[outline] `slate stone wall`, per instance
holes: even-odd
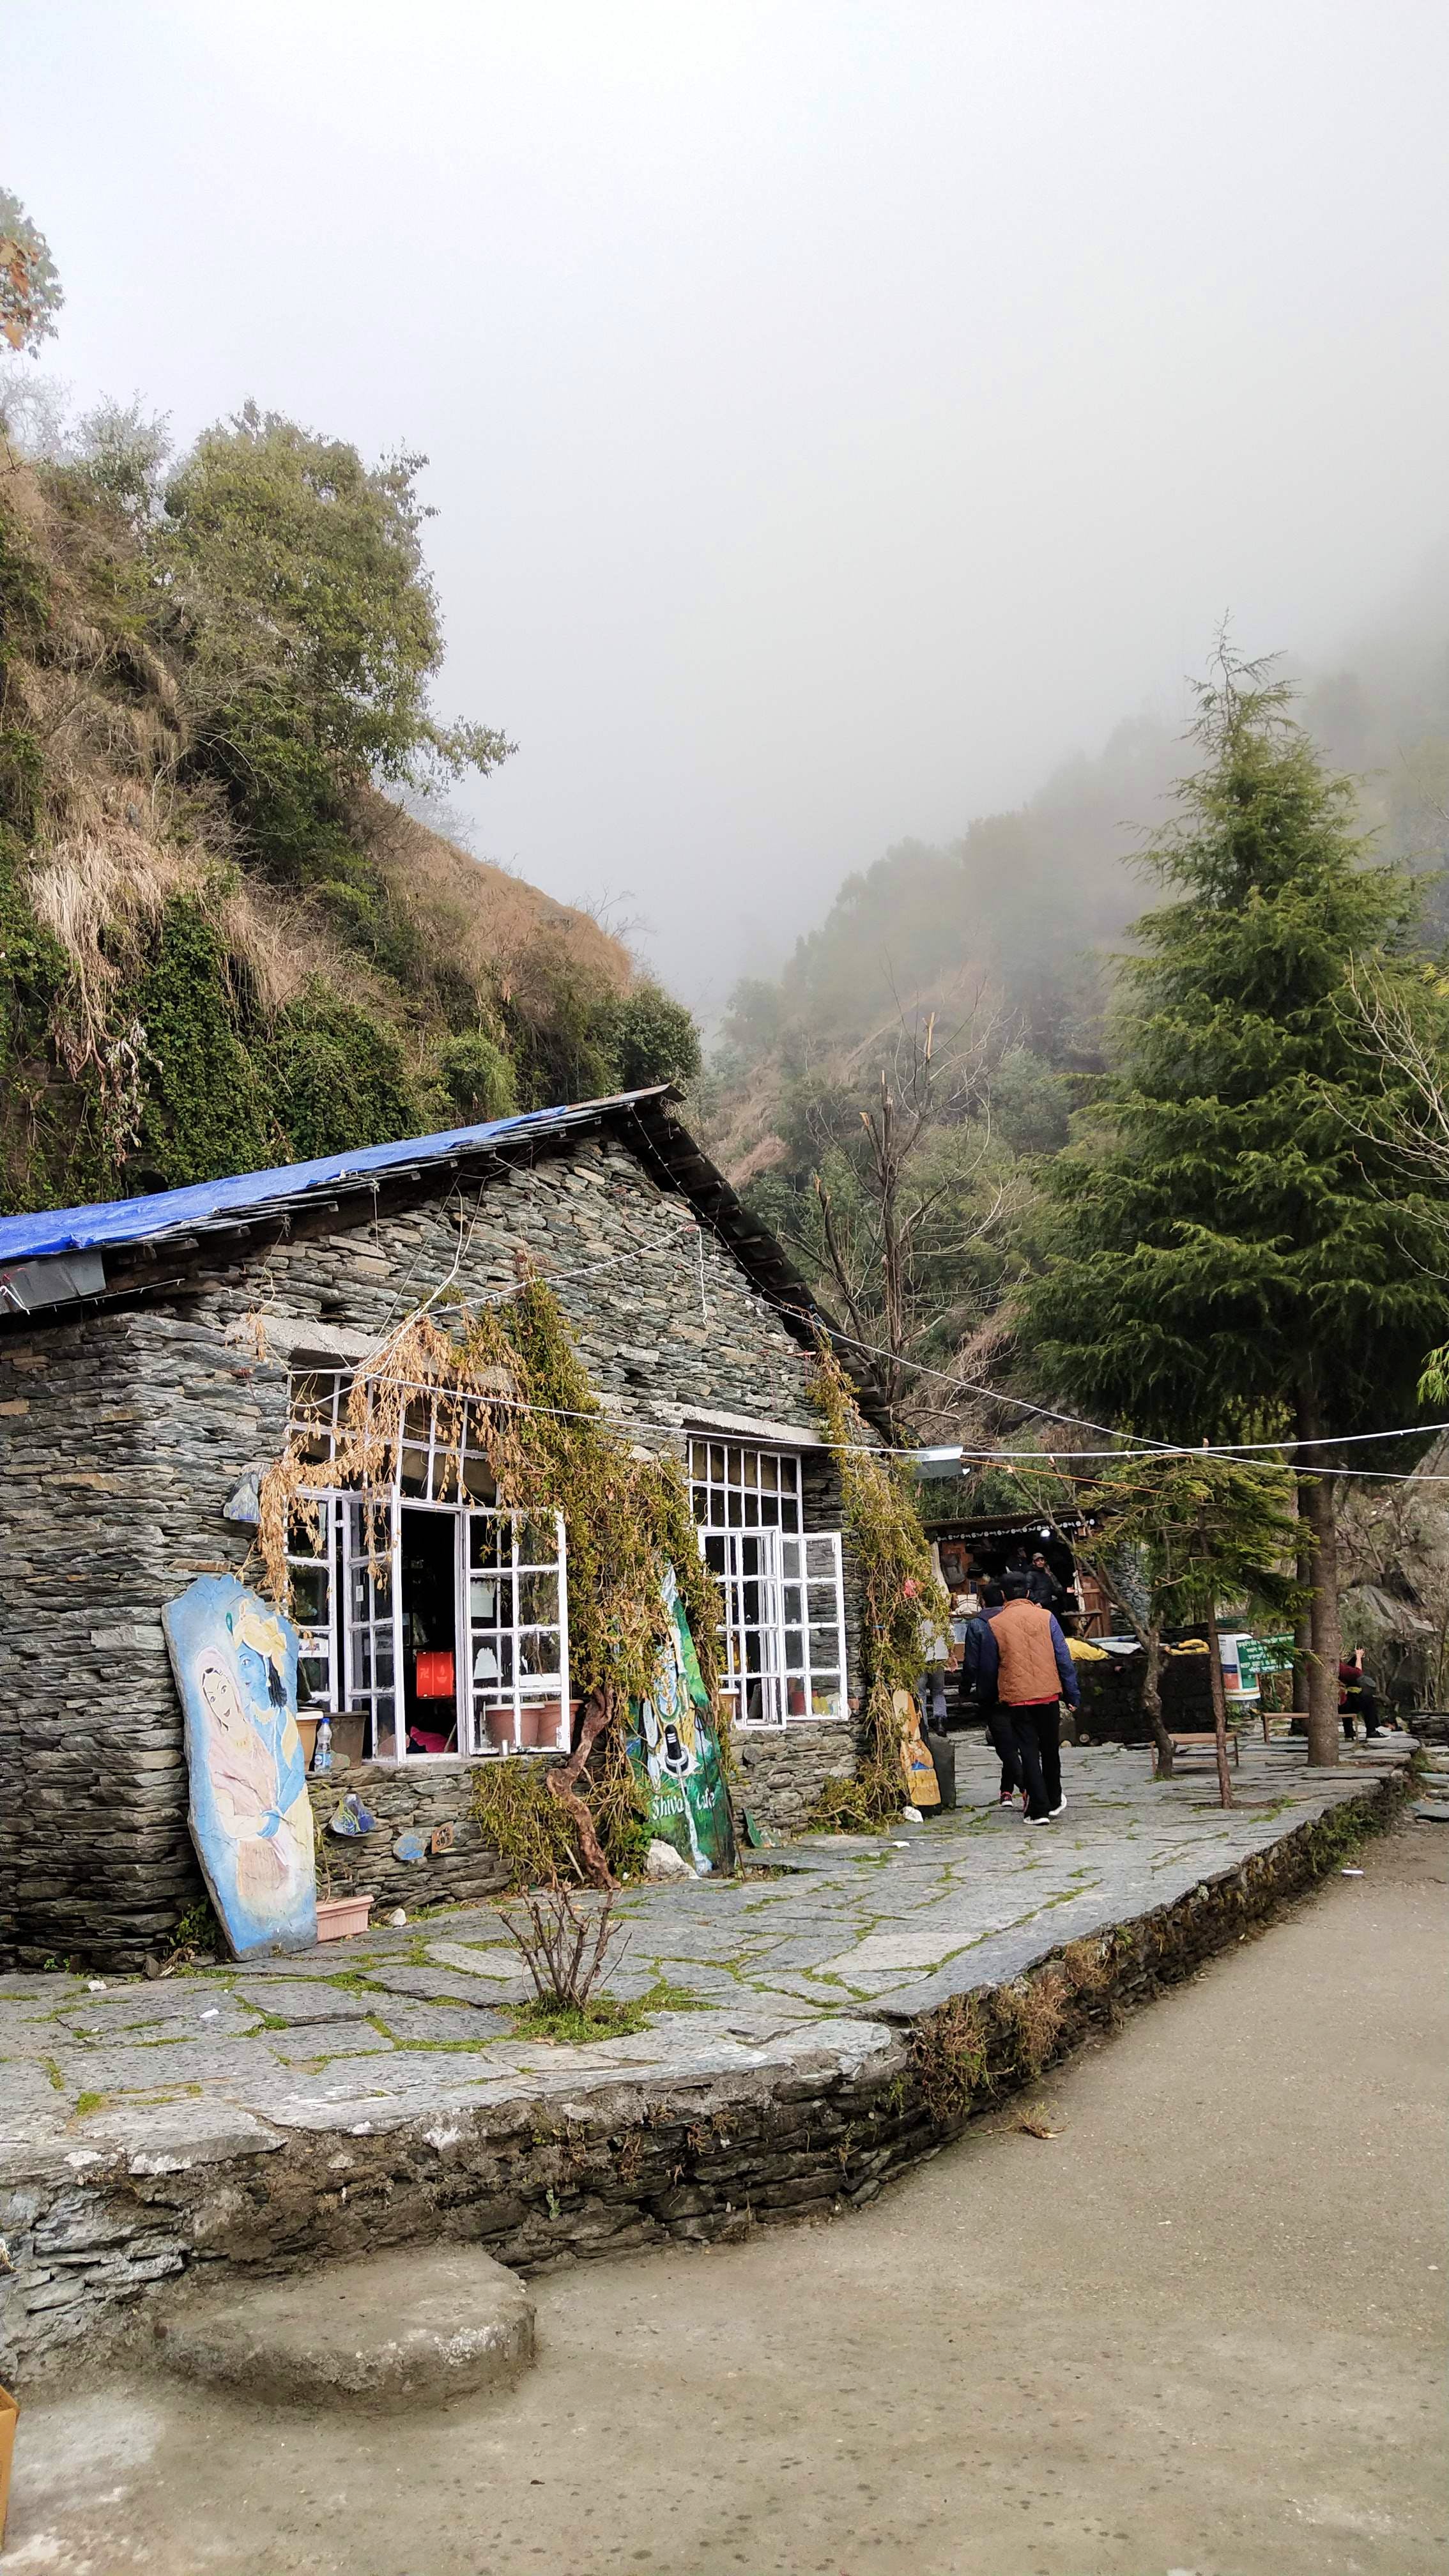
[[[252,1535],[222,1514],[245,1471],[278,1455],[285,1435],[289,1351],[307,1325],[375,1339],[431,1289],[451,1280],[470,1302],[512,1289],[521,1250],[549,1273],[604,1406],[640,1443],[682,1454],[691,1408],[798,1426],[812,1424],[808,1356],[679,1194],[661,1189],[625,1144],[609,1136],[571,1141],[482,1183],[388,1182],[358,1214],[308,1210],[164,1256],[157,1267],[183,1274],[127,1311],[45,1321],[0,1341],[0,1965],[61,1960],[132,1968],[203,1891],[189,1845],[180,1716],[160,1624],[161,1607],[201,1572],[243,1571]],[[853,1730],[846,1724],[792,1730],[762,1767],[767,1821],[801,1814]],[[439,1789],[383,1789],[376,1765],[355,1777],[370,1802],[413,1797],[438,1820],[465,1821],[468,1783],[460,1765]],[[412,1904],[476,1890],[462,1855],[408,1871]],[[839,1527],[839,1496],[827,1456],[808,1456],[809,1524]],[[856,1586],[847,1567],[851,1697],[859,1692]],[[378,1854],[379,1895],[394,1885]]]
[[[335,1774],[308,1778],[318,1843],[330,1867],[334,1897],[354,1892],[372,1895],[374,1922],[399,1905],[410,1914],[423,1903],[475,1903],[502,1890],[508,1882],[508,1866],[487,1846],[469,1812],[474,1766],[459,1759],[406,1766],[367,1763]],[[376,1831],[362,1838],[336,1838],[324,1830],[345,1789],[355,1788],[377,1820]],[[396,1859],[392,1843],[407,1830],[430,1835],[438,1826],[452,1827],[453,1848],[417,1863]]]
[[[733,1741],[737,1775],[730,1787],[737,1831],[743,1833],[746,1810],[763,1827],[786,1836],[805,1830],[826,1777],[851,1775],[856,1754],[855,1729],[850,1724],[799,1722],[781,1730],[735,1731]]]

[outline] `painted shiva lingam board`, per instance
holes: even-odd
[[[163,1623],[184,1716],[192,1836],[212,1903],[235,1956],[309,1949],[317,1940],[313,1821],[296,1713],[298,1637],[290,1622],[233,1576],[202,1576],[163,1611]]]
[[[733,1868],[735,1855],[730,1808],[719,1743],[685,1609],[671,1568],[663,1586],[669,1626],[651,1697],[631,1706],[630,1761],[648,1793],[650,1834],[674,1846],[700,1875]]]

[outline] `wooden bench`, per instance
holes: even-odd
[[[1169,1727],[1167,1731],[1175,1755],[1202,1752],[1215,1761],[1217,1741],[1215,1731],[1184,1731]],[[1239,1728],[1229,1725],[1225,1739],[1235,1766],[1240,1764]],[[1149,1741],[1150,1765],[1155,1777],[1157,1764],[1157,1747],[1155,1741]]]

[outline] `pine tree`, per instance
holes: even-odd
[[[1444,1296],[1435,1249],[1443,1201],[1381,1148],[1385,1071],[1365,1052],[1350,979],[1366,963],[1389,982],[1410,972],[1406,950],[1418,914],[1414,885],[1401,871],[1369,865],[1353,827],[1353,784],[1329,774],[1290,712],[1291,690],[1222,651],[1214,679],[1200,688],[1196,736],[1207,758],[1181,790],[1178,816],[1143,855],[1175,898],[1136,924],[1139,953],[1128,963],[1119,1066],[1075,1146],[1048,1171],[1057,1214],[1054,1248],[1028,1302],[1039,1360],[1055,1387],[1139,1433],[1174,1439],[1273,1437],[1314,1445],[1409,1420],[1426,1351],[1443,1336]],[[1298,1444],[1299,1508],[1312,1540],[1309,1761],[1336,1761],[1338,1627],[1335,1481],[1323,1469],[1353,1454]]]

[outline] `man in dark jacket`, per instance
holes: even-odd
[[[990,1683],[1011,1720],[1017,1759],[1027,1794],[1028,1822],[1040,1825],[1061,1815],[1065,1808],[1060,1765],[1060,1702],[1063,1697],[1073,1709],[1079,1705],[1079,1686],[1065,1637],[1054,1615],[1030,1599],[1027,1576],[1007,1576],[1005,1605],[986,1625],[978,1659],[981,1681]]]
[[[1064,1588],[1055,1575],[1044,1553],[1038,1550],[1032,1559],[1028,1578],[1030,1599],[1055,1615],[1060,1613],[1066,1596]]]
[[[1025,1792],[1025,1783],[1018,1758],[1013,1721],[999,1703],[993,1669],[990,1679],[983,1676],[983,1657],[990,1638],[990,1616],[1003,1607],[1006,1596],[1000,1584],[987,1583],[981,1592],[983,1607],[965,1624],[961,1676],[962,1698],[972,1695],[1002,1765],[998,1804],[1009,1808],[1018,1790]]]

